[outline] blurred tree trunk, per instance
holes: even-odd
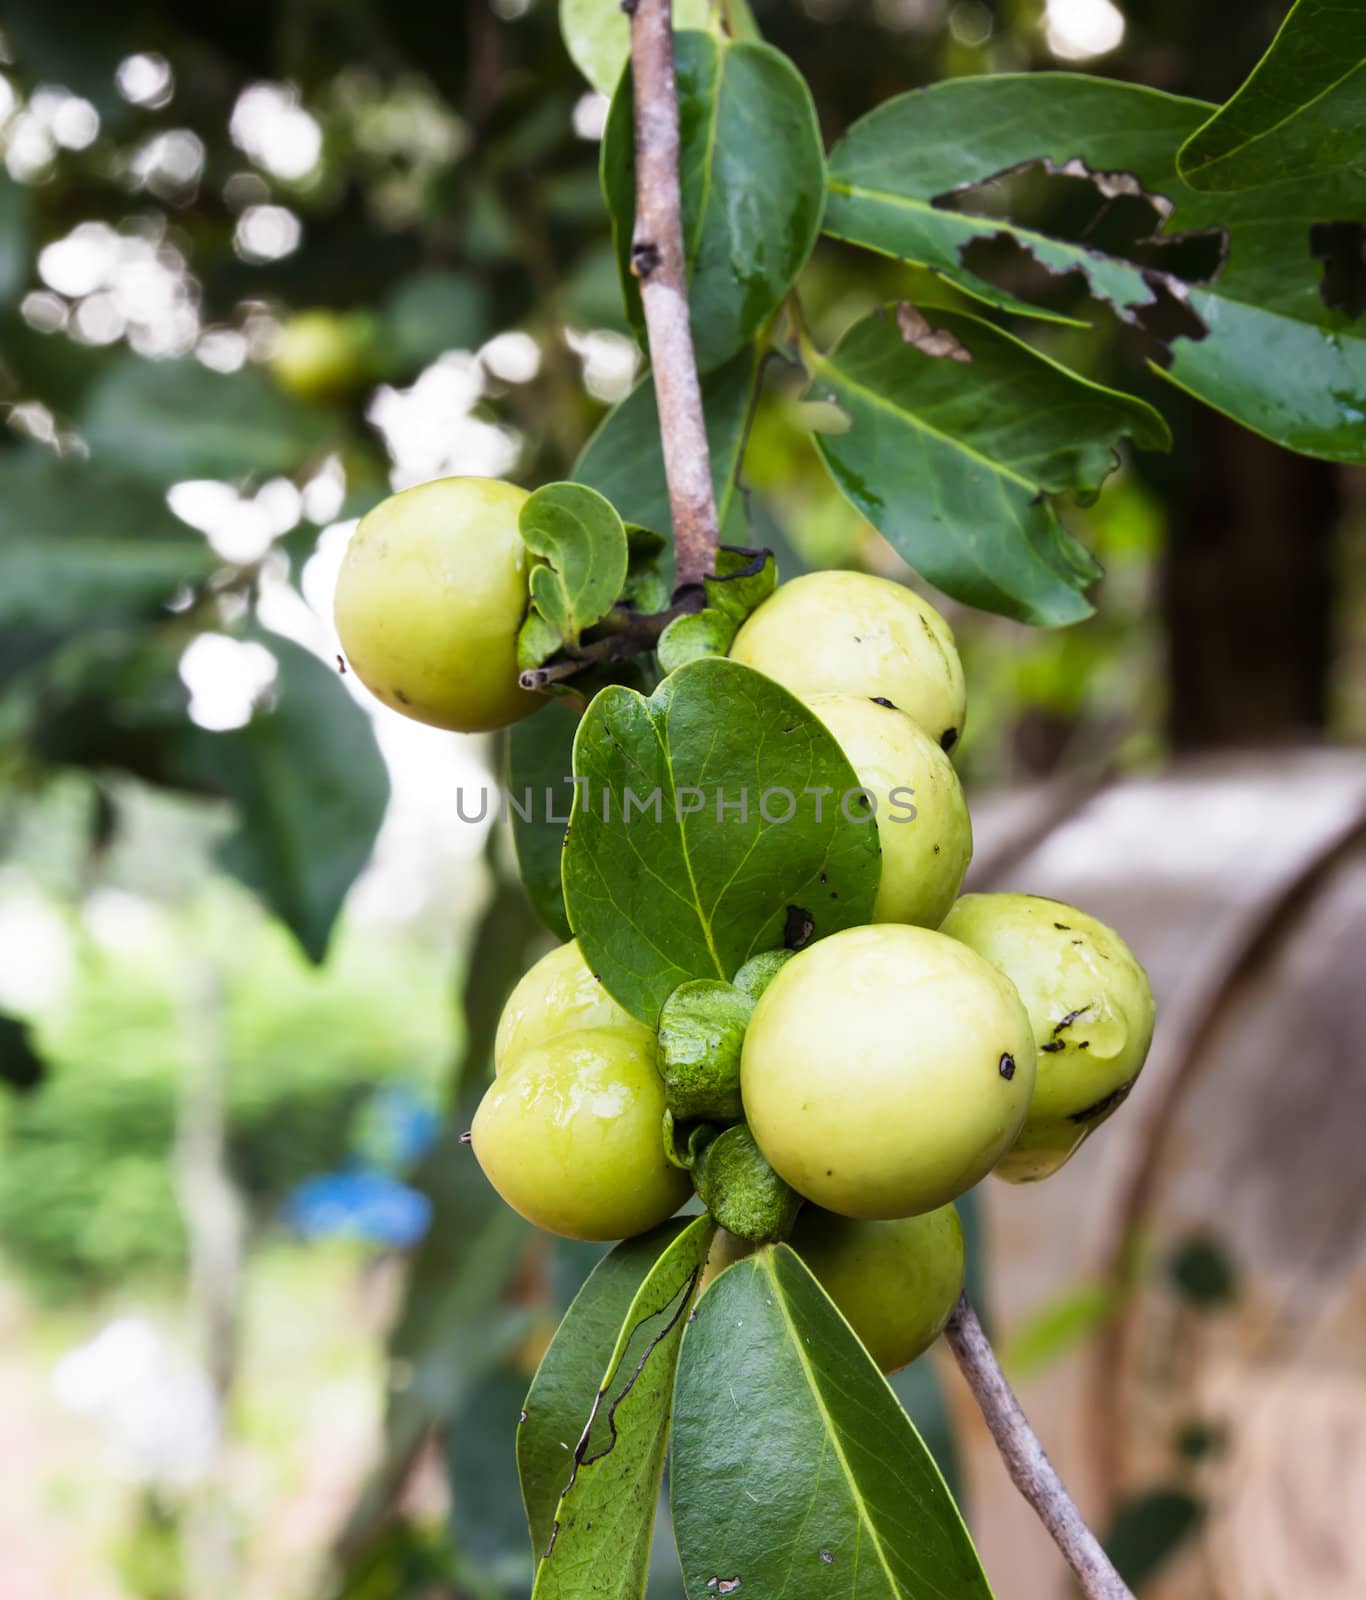
[[[1321,733],[1326,727],[1335,632],[1334,581],[1341,508],[1340,470],[1332,464],[1295,455],[1252,434],[1205,407],[1187,409],[1187,475],[1175,496],[1160,589],[1168,646],[1168,734],[1176,750],[1281,742]]]

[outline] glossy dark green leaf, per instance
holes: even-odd
[[[766,1600],[945,1600],[984,1600],[991,1592],[970,1539],[937,1467],[881,1373],[811,1274],[791,1250],[781,1245],[760,1250],[726,1270],[703,1296],[685,1342],[677,1379],[670,1483],[674,1525],[690,1600],[710,1600],[718,1593],[759,1594]]]
[[[1170,442],[1164,422],[1145,402],[1084,380],[992,325],[960,312],[902,305],[874,313],[854,325],[829,355],[810,354],[811,397],[836,402],[852,422],[847,432],[816,435],[817,447],[842,492],[924,577],[958,600],[1023,621],[1047,625],[1072,622],[1091,613],[1083,592],[1100,572],[1089,552],[1066,533],[1045,496],[1052,493],[1091,494],[1117,463],[1116,444],[1127,435],[1144,448],[1162,448]]]
[[[561,856],[574,792],[572,784],[572,750],[579,719],[577,713],[562,701],[553,701],[531,718],[514,725],[508,736],[511,823],[518,864],[527,895],[541,920],[563,941],[572,936],[565,908],[561,879]]]
[[[628,552],[627,574],[621,600],[639,613],[652,613],[667,608],[672,588],[669,540],[651,528],[628,522],[626,529]]]
[[[590,966],[620,1003],[652,1027],[668,994],[690,978],[728,978],[752,955],[787,944],[791,948],[869,919],[881,866],[876,829],[856,803],[858,780],[834,738],[803,704],[772,681],[728,659],[706,657],[668,676],[649,699],[623,688],[608,688],[595,698],[581,722],[573,751],[577,790],[562,868],[568,917]]]
[[[574,469],[574,480],[590,485],[609,499],[627,522],[665,531],[672,526],[652,376],[647,374],[630,394],[608,414],[583,451]],[[724,529],[738,505],[737,484],[745,437],[757,390],[762,360],[758,347],[751,344],[702,380],[702,396],[719,522]]]
[[[770,552],[722,546],[716,553],[716,574],[703,580],[707,605],[700,611],[675,618],[660,637],[658,649],[659,663],[666,673],[704,656],[726,656],[742,623],[776,589],[778,578],[776,564]]]
[[[1355,168],[1360,179],[1366,172],[1366,0],[1297,0],[1265,55],[1236,94],[1183,144],[1176,159],[1182,179],[1197,190],[1227,191],[1318,175],[1338,168]]]
[[[322,961],[336,916],[350,887],[368,860],[388,801],[388,776],[368,717],[358,708],[334,671],[295,644],[271,634],[266,641],[279,666],[275,701],[241,728],[223,732],[186,729],[177,762],[182,779],[235,801],[238,826],[218,851],[224,867],[254,891],[288,927],[312,961]]]
[[[1093,295],[1167,346],[1165,376],[1240,422],[1293,449],[1338,460],[1366,459],[1366,336],[1325,285],[1323,268],[1311,249],[1316,227],[1366,223],[1366,187],[1351,172],[1271,185],[1231,197],[1199,194],[1176,176],[1175,152],[1211,114],[1208,104],[1076,73],[1032,73],[951,80],[892,99],[858,121],[832,153],[825,230],[838,237],[930,267],[969,293],[992,304],[1021,310],[1021,303],[968,266],[963,254],[974,241],[1003,237],[1018,244],[1053,274],[1079,272]],[[1155,242],[1203,233],[1224,246],[1223,263],[1212,280],[1184,279],[1163,268],[1163,256],[1134,260],[1018,225],[998,214],[937,207],[935,199],[1039,161],[1097,175],[1101,194],[1143,192],[1162,217]]]
[[[610,96],[617,86],[630,54],[630,24],[618,0],[560,0],[559,13],[561,31],[570,57],[595,90]],[[712,0],[674,0],[672,10],[675,29],[702,29],[708,26],[713,14]]]
[[[0,453],[0,501],[4,506],[5,537],[0,542],[0,617],[5,623],[88,624],[102,617],[155,613],[183,586],[203,580],[219,563],[203,536],[183,523],[170,511],[161,492],[108,467],[58,457],[32,446]]]
[[[328,442],[332,426],[324,414],[293,403],[257,368],[248,367],[232,374],[216,374],[193,359],[150,361],[130,354],[116,361],[91,389],[78,422],[96,462],[161,485],[188,479],[237,479],[248,474],[290,473]]]
[[[529,551],[537,558],[530,567],[529,584],[533,613],[549,626],[561,647],[576,647],[584,630],[605,616],[622,592],[628,569],[627,531],[613,506],[599,492],[579,483],[551,483],[532,493],[519,513],[519,530]],[[547,658],[540,648],[539,635],[529,644],[526,626],[519,640],[518,664],[525,668],[538,665]]]
[[[535,1600],[624,1600],[644,1594],[649,1567],[650,1546],[669,1425],[674,1376],[683,1333],[715,1227],[706,1216],[674,1223],[619,1246],[597,1266],[567,1314],[532,1384],[518,1435],[518,1459],[534,1553],[538,1558]]]
[[[786,57],[769,45],[685,31],[677,36],[675,56],[679,100],[684,248],[694,340],[700,370],[706,372],[724,362],[754,338],[792,286],[818,235],[823,198],[824,161],[814,107],[804,80]],[[632,93],[629,72],[614,97],[603,140],[602,171],[629,316],[639,332],[643,327],[638,285],[630,262],[635,209]]]

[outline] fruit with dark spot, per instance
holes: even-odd
[[[1016,1182],[1043,1179],[1059,1169],[1083,1142],[1122,1102],[1141,1070],[1151,1041],[1156,1015],[1147,975],[1122,939],[1112,929],[1082,911],[1039,896],[1004,894],[970,894],[959,899],[940,929],[990,961],[1014,983],[1029,1014],[1039,1056],[1034,1096],[1021,1136],[995,1169],[999,1176]]]
[[[972,830],[966,801],[957,774],[941,748],[909,716],[897,709],[885,709],[858,695],[809,695],[805,701],[835,737],[863,787],[874,796],[882,863],[872,920],[937,927],[955,900],[972,854]]]
[[[594,1241],[616,1240],[643,1232],[669,1218],[692,1190],[688,1175],[667,1161],[660,1131],[666,1104],[651,1031],[635,1023],[629,1027],[595,1027],[558,1035],[515,1056],[488,1088],[473,1120],[470,1144],[486,1176],[507,1204],[536,1226],[565,1237]]]
[[[744,622],[731,647],[731,657],[769,676],[800,697],[824,693],[850,694],[885,701],[914,719],[936,741],[961,733],[965,703],[964,678],[952,632],[944,617],[912,590],[883,578],[853,572],[827,571],[803,575],[783,585]]]
[[[494,1073],[501,1073],[512,1060],[531,1047],[568,1032],[598,1026],[636,1026],[635,1019],[615,1001],[585,963],[577,941],[572,940],[547,953],[528,970],[513,989],[500,1016],[494,1044]]]
[[[788,961],[760,998],[744,1040],[741,1095],[753,1136],[775,1170],[805,1198],[846,1217],[897,1219],[934,1210],[978,1183],[1016,1141],[1029,1107],[1035,1075],[1035,1047],[1028,1016],[1012,984],[996,968],[956,941],[926,929],[891,923],[848,929],[817,942]],[[1017,1068],[1008,1080],[998,1069],[1003,1054],[1013,1056]]]
[[[361,521],[346,551],[336,589],[335,620],[343,648],[358,677],[385,703],[424,723],[465,732],[488,731],[520,720],[546,702],[517,685],[516,639],[528,606],[527,555],[517,524],[526,491],[496,480],[469,477],[441,479],[397,494],[379,504]]]

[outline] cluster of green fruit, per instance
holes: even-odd
[[[1016,1183],[1049,1176],[1122,1101],[1143,1066],[1154,1024],[1153,1000],[1144,970],[1114,931],[1075,907],[1027,894],[958,894],[971,853],[970,816],[948,755],[963,728],[966,691],[951,629],[930,605],[898,584],[855,573],[816,573],[784,585],[741,626],[730,654],[800,697],[833,734],[863,786],[875,795],[883,865],[871,923],[751,962],[733,978],[744,1021],[728,1030],[680,1027],[667,1006],[658,1031],[639,1022],[609,995],[572,941],[547,955],[517,985],[499,1023],[493,1081],[472,1124],[473,1151],[501,1197],[537,1226],[575,1239],[617,1240],[657,1226],[697,1191],[722,1225],[712,1271],[759,1242],[785,1236],[820,1280],[879,1363],[890,1372],[915,1357],[939,1334],[962,1290],[964,1238],[952,1202],[991,1172]],[[515,640],[526,606],[525,556],[516,523],[522,491],[477,480],[446,480],[392,498],[363,521],[348,554],[336,600],[339,631],[357,674],[389,705],[445,727],[487,728],[521,718],[539,702],[516,687]],[[706,1058],[712,1109],[692,1122],[674,1094],[679,1067]],[[917,814],[910,825],[886,815],[891,794],[911,789]]]

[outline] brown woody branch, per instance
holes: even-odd
[[[1079,1512],[1035,1435],[1004,1375],[966,1293],[960,1299],[944,1334],[981,1410],[1013,1482],[1043,1522],[1077,1578],[1086,1600],[1134,1600],[1133,1596]]]
[[[694,587],[713,572],[719,531],[699,380],[690,326],[683,244],[679,168],[679,121],[670,0],[623,0],[622,9],[630,14],[636,181],[636,213],[631,252],[632,269],[639,280],[660,424],[674,536],[678,590]]]

